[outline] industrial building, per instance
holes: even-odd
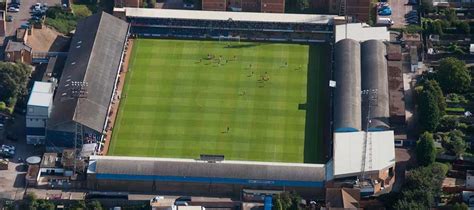
[[[26,123],[26,138],[27,144],[44,144],[46,132],[45,132],[47,121],[50,115],[52,107],[54,87],[52,83],[35,81],[27,104]]]
[[[47,137],[46,146],[49,151],[60,151],[64,148],[71,148],[75,146],[80,146],[84,143],[92,143],[100,140],[107,122],[109,107],[121,65],[124,48],[129,29],[127,23],[104,12],[100,12],[84,19],[79,22],[71,42],[70,49],[54,101],[50,119],[47,125]]]

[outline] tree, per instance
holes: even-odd
[[[437,72],[437,80],[444,92],[449,93],[461,93],[467,91],[470,87],[471,81],[471,77],[467,68],[466,67],[464,62],[452,57],[448,57],[441,60],[440,65]]]
[[[457,157],[461,157],[464,154],[467,147],[467,145],[465,141],[461,138],[460,137],[456,137],[452,142],[453,151]]]
[[[395,209],[428,209],[436,203],[434,198],[440,195],[442,191],[441,188],[442,182],[446,176],[447,171],[449,169],[447,165],[439,163],[434,163],[426,167],[422,167],[409,171],[409,175],[407,177],[401,193],[393,207]]]
[[[78,201],[75,203],[71,205],[70,209],[77,210],[86,210],[87,208],[85,201],[81,200],[79,201]]]
[[[455,203],[452,207],[453,210],[467,210],[470,208],[466,205],[468,204],[462,203]]]
[[[470,34],[470,26],[468,22],[466,21],[459,21],[457,25],[457,27],[462,33],[466,34]]]
[[[27,65],[22,63],[0,62],[0,91],[0,101],[4,101],[9,103],[12,98],[15,98],[20,95],[27,95],[27,84],[28,78],[31,73],[31,68]]]
[[[434,11],[433,2],[433,0],[421,0],[421,11],[425,12],[423,13],[428,13]]]
[[[440,117],[445,115],[445,111],[447,106],[446,104],[446,100],[444,96],[443,92],[440,86],[439,87],[439,83],[434,80],[426,80],[423,86],[423,90],[426,91],[428,91],[434,94],[435,98],[436,102],[437,101],[440,114]]]
[[[50,200],[38,200],[37,202],[37,206],[34,207],[34,209],[41,210],[55,210],[55,206],[56,207]]]
[[[419,118],[420,124],[423,130],[428,131],[435,131],[439,123],[440,119],[440,112],[438,102],[436,101],[436,97],[433,95],[435,94],[430,91],[423,91],[421,94],[419,104]]]
[[[451,130],[447,135],[443,136],[443,146],[450,152],[458,157],[461,157],[464,153],[467,148],[467,145],[464,139],[465,135],[462,131],[458,130]]]
[[[274,199],[273,198],[273,203],[274,209],[281,210],[289,210],[298,209],[298,205],[301,199],[301,197],[295,192],[290,192],[292,193],[287,192],[283,192],[283,193],[276,195]]]
[[[416,149],[416,153],[417,159],[419,164],[423,166],[427,166],[431,164],[435,161],[436,155],[436,149],[435,149],[433,136],[431,133],[425,132],[420,136],[420,138],[417,142]]]
[[[100,210],[102,210],[103,209],[101,204],[100,202],[96,200],[93,200],[87,203],[87,209]]]

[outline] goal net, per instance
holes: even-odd
[[[222,43],[230,45],[230,44],[235,43],[235,42],[240,43],[240,36],[232,36],[228,35],[230,36],[219,36],[219,42]]]

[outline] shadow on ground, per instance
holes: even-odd
[[[305,134],[304,145],[304,163],[325,163],[327,154],[325,141],[328,139],[329,127],[329,95],[328,93],[329,89],[327,85],[329,80],[329,74],[330,70],[328,67],[330,50],[328,46],[317,44],[319,45],[310,45],[309,50],[307,81],[307,102],[305,107],[306,109]]]

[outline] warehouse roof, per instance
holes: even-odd
[[[31,106],[36,106],[49,107],[51,102],[53,98],[53,83],[35,81],[28,101],[28,105]]]
[[[32,90],[32,92],[50,93],[53,91],[53,84],[49,82],[45,82],[35,81]]]
[[[49,107],[51,100],[52,102],[53,94],[51,93],[46,93],[36,92],[32,92],[28,101],[28,105],[30,106],[34,106]]]
[[[361,172],[362,164],[363,149],[366,138],[365,132],[360,132],[334,133],[334,154],[333,158],[334,176],[336,178],[342,177],[345,175],[353,175]],[[368,154],[365,163],[365,171],[372,171],[384,169],[395,164],[394,131],[379,131],[377,132],[369,132],[367,139],[371,141],[371,146],[368,146],[366,150]]]
[[[51,129],[63,123],[74,121],[97,131],[101,132],[105,123],[108,108],[121,60],[122,53],[128,30],[128,24],[121,20],[103,12],[101,12],[84,19],[77,24],[77,28],[74,36],[71,42],[70,48],[62,76],[60,80],[57,93],[54,102],[51,118],[48,122],[48,127]],[[79,82],[87,85],[86,89],[87,93],[86,97],[78,98],[72,94],[72,88],[73,84]]]
[[[270,13],[237,12],[213,11],[187,10],[158,9],[138,8],[133,8],[127,7],[125,9],[127,17],[157,18],[187,19],[194,20],[207,20],[224,21],[231,20],[235,21],[258,22],[266,22],[295,23],[328,24],[336,15],[318,15],[296,14]]]
[[[92,156],[90,160],[95,160],[95,167],[89,167],[90,172],[101,174],[116,174],[166,176],[193,177],[204,177],[211,178],[215,177],[260,180],[302,181],[313,182],[322,182],[325,178],[325,169],[323,164],[300,164],[238,161],[225,161],[214,163],[210,163],[189,159],[153,158],[125,157],[110,156]]]

